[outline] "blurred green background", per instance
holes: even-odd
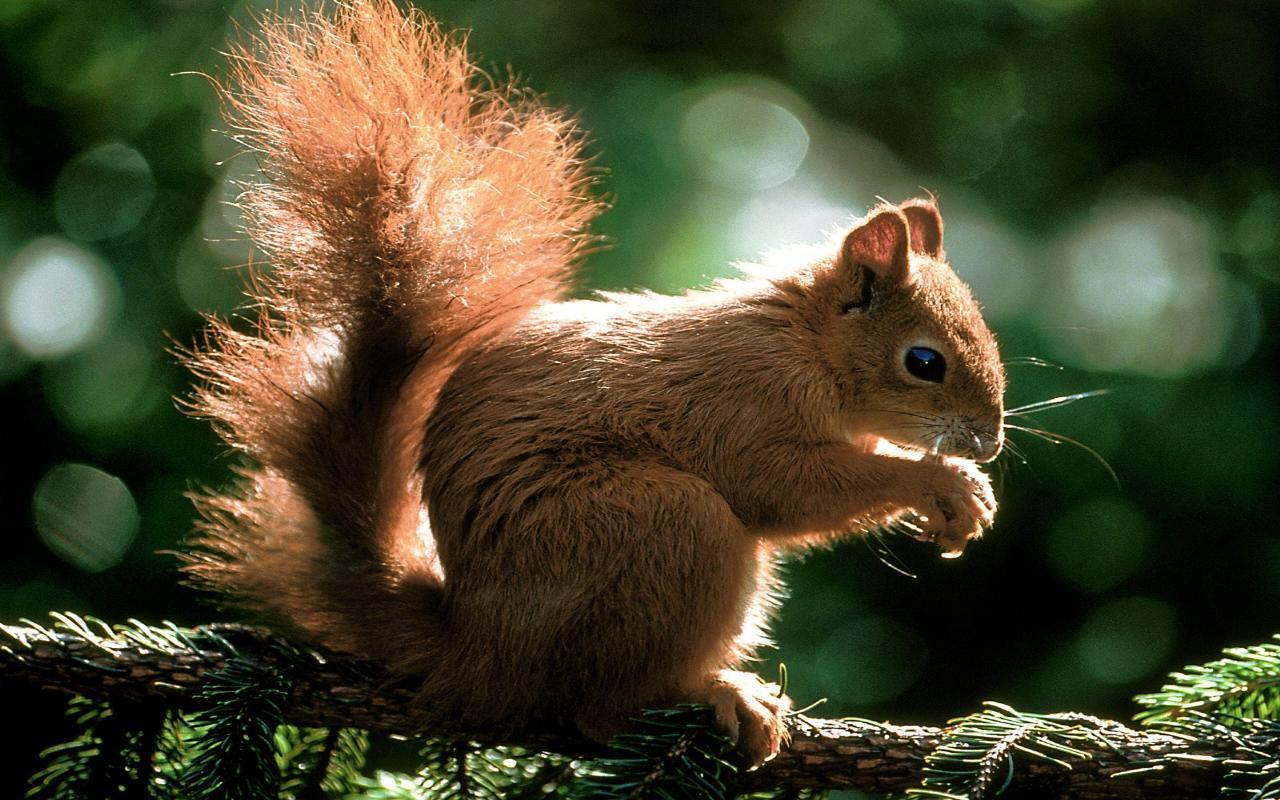
[[[1280,550],[1274,501],[1278,459],[1276,339],[1266,322],[1280,307],[1280,148],[1277,135],[1277,16],[1271,3],[1102,0],[824,0],[682,3],[563,0],[556,2],[423,2],[451,27],[472,28],[471,44],[486,66],[512,65],[529,84],[581,115],[614,203],[597,228],[616,244],[589,262],[590,287],[677,290],[729,273],[728,263],[789,242],[811,240],[877,201],[937,192],[947,223],[947,250],[984,303],[1007,358],[1039,356],[1062,367],[1010,366],[1010,406],[1100,387],[1112,393],[1038,416],[1048,429],[1085,442],[1113,465],[1119,484],[1086,451],[1013,434],[1026,463],[1007,453],[999,465],[1000,518],[994,532],[954,562],[911,540],[890,540],[891,555],[852,540],[790,567],[792,594],[776,627],[780,648],[760,669],[786,661],[798,703],[829,698],[819,712],[937,723],[993,697],[1030,710],[1075,710],[1126,717],[1133,692],[1156,687],[1165,671],[1278,630]],[[187,488],[224,480],[229,463],[205,425],[182,418],[171,399],[188,381],[165,348],[194,339],[202,312],[232,310],[238,302],[236,267],[251,256],[227,202],[256,167],[222,136],[211,86],[194,72],[218,73],[232,20],[252,26],[249,6],[211,0],[2,0],[0,7],[0,413],[6,433],[0,485],[6,534],[0,569],[0,620],[69,609],[113,619],[207,621],[220,615],[178,584],[171,549],[191,524]],[[0,776],[0,796],[14,792],[35,751],[62,731],[58,698],[6,687],[5,706],[33,729],[23,762]]]

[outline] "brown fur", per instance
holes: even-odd
[[[262,159],[269,182],[246,195],[254,239],[273,254],[276,270],[255,288],[264,316],[248,335],[221,324],[191,362],[206,382],[195,403],[253,463],[238,492],[204,498],[204,531],[187,570],[329,646],[370,656],[420,680],[423,716],[449,715],[489,725],[574,724],[592,735],[607,736],[644,704],[708,701],[752,762],[777,750],[786,700],[738,667],[759,648],[780,587],[774,566],[778,553],[917,513],[926,532],[953,552],[990,523],[996,505],[975,459],[990,460],[1000,447],[1004,379],[994,340],[969,292],[944,261],[941,218],[931,200],[877,208],[841,239],[686,296],[622,295],[591,301],[557,302],[595,206],[584,195],[584,174],[571,126],[555,114],[480,85],[461,48],[418,15],[404,19],[387,0],[359,0],[330,20],[269,21],[260,42],[238,52],[229,105],[241,137]],[[942,384],[913,379],[902,366],[904,349],[923,343],[943,353],[949,365]]]

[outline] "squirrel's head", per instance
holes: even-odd
[[[960,280],[946,260],[943,248],[943,221],[933,201],[913,200],[899,206],[879,206],[844,237],[837,255],[814,272],[811,299],[819,306],[811,310],[827,361],[836,374],[852,434],[873,435],[916,450],[983,461],[994,459],[1002,447],[1005,377],[997,346],[967,285]]]

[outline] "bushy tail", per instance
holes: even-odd
[[[402,14],[390,0],[351,0],[330,17],[266,18],[261,33],[232,52],[231,77],[222,92],[234,138],[258,158],[264,179],[247,188],[240,201],[252,240],[271,256],[272,269],[252,280],[248,293],[258,316],[247,333],[214,320],[204,345],[187,356],[201,383],[192,403],[194,411],[213,420],[225,441],[249,458],[236,490],[198,497],[203,519],[184,569],[199,582],[276,617],[326,645],[388,659],[411,671],[430,637],[442,579],[424,524],[418,470],[423,429],[438,390],[462,351],[519,319],[536,303],[560,296],[572,266],[589,240],[582,231],[596,211],[573,123],[515,90],[493,86],[468,60],[464,45],[419,13]]]

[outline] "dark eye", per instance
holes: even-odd
[[[906,353],[904,361],[907,371],[915,377],[925,381],[941,383],[945,377],[946,363],[942,354],[933,349],[925,347],[912,347]]]

